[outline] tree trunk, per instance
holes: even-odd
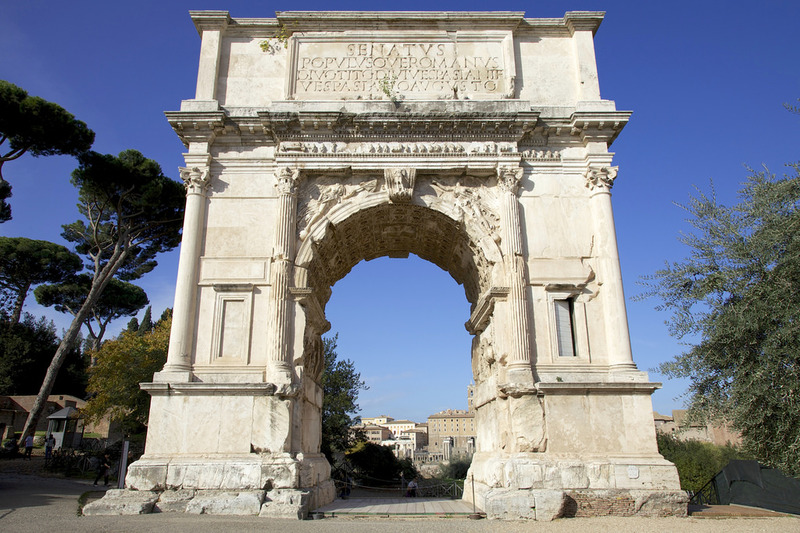
[[[111,260],[94,280],[84,303],[76,315],[65,333],[49,366],[42,385],[25,423],[19,443],[21,447],[26,437],[35,433],[40,418],[61,366],[75,341],[85,320],[110,280],[127,257],[127,252],[122,252],[119,256]]]
[[[11,324],[18,324],[20,320],[22,309],[28,292],[30,288],[30,284],[27,284],[24,290],[19,290],[14,306],[11,319]]]

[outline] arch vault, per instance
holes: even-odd
[[[278,13],[275,19],[235,19],[220,10],[190,13],[202,39],[196,96],[166,117],[188,149],[181,175],[187,187],[187,203],[168,362],[145,388],[152,396],[146,454],[129,468],[126,494],[153,494],[184,509],[297,517],[335,498],[329,465],[320,451],[322,336],[330,327],[324,312],[331,286],[363,258],[416,254],[448,271],[463,286],[472,311],[465,324],[471,334],[477,432],[476,451],[470,472],[475,482],[477,503],[490,517],[547,519],[567,513],[686,514],[675,468],[657,453],[650,395],[657,387],[632,361],[610,194],[617,172],[608,149],[631,115],[600,98],[592,38],[602,19],[601,13],[570,12],[561,19],[527,19],[523,13]]]

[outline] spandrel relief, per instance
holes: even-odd
[[[490,236],[496,243],[501,241],[500,226],[500,220],[495,206],[497,201],[491,191],[482,185],[477,178],[464,176],[449,178],[436,178],[429,181],[430,191],[435,193],[435,201],[449,204],[452,208],[454,217],[460,224],[469,223],[476,224],[482,232]]]
[[[379,191],[381,186],[378,177],[342,177],[322,176],[305,181],[299,196],[300,200],[298,207],[298,230],[300,238],[304,239],[307,235],[308,229],[324,217],[334,207],[356,197]]]

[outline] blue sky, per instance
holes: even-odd
[[[505,2],[490,6],[498,10],[525,11],[527,17],[559,17],[571,10],[607,11],[595,41],[602,97],[616,101],[617,108],[635,113],[612,147],[620,171],[613,197],[634,356],[640,369],[650,370],[684,348],[668,335],[664,315],[654,311],[655,301],[629,301],[639,290],[637,279],[686,254],[676,239],[685,225],[683,213],[673,202],[685,202],[694,184],[704,189],[713,177],[719,198],[731,203],[747,173],[745,166],[766,166],[781,174],[784,163],[797,159],[800,118],[783,110],[782,103],[800,99],[800,53],[795,26],[800,18],[800,2],[585,1]],[[397,8],[371,2],[138,1],[134,3],[74,0],[70,2],[32,1],[4,3],[0,20],[0,77],[67,108],[96,132],[95,150],[111,154],[133,147],[159,162],[167,175],[177,179],[183,148],[162,114],[179,108],[181,99],[193,98],[200,41],[188,15],[190,9],[226,9],[235,17],[270,17],[278,10],[364,10]],[[406,260],[379,259],[358,265],[335,285],[327,316],[339,334],[339,355],[353,360],[370,387],[360,399],[363,416],[383,414],[420,421],[442,408],[466,408],[466,387],[472,379],[469,364],[470,339],[463,327],[470,311],[462,288],[436,266],[413,258]],[[13,185],[13,221],[0,225],[0,234],[61,242],[61,225],[78,219],[76,190],[68,182],[76,163],[70,157],[24,158],[5,164],[4,175]],[[156,316],[172,303],[178,251],[159,257],[159,268],[139,281],[150,297]],[[651,379],[665,383],[653,396],[654,408],[662,413],[681,407],[684,385],[651,371]],[[464,0],[436,2],[436,10],[483,10],[487,4]],[[31,294],[25,310],[52,317],[60,328],[68,325],[68,318],[36,305]],[[429,2],[405,1],[402,10],[424,10],[433,6]]]

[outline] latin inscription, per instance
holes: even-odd
[[[457,44],[453,42],[327,43],[301,43],[295,71],[294,90],[297,97],[319,97],[323,94],[341,94],[346,97],[403,98],[409,96],[447,96],[473,94],[494,94],[507,92],[503,57],[499,42]]]

